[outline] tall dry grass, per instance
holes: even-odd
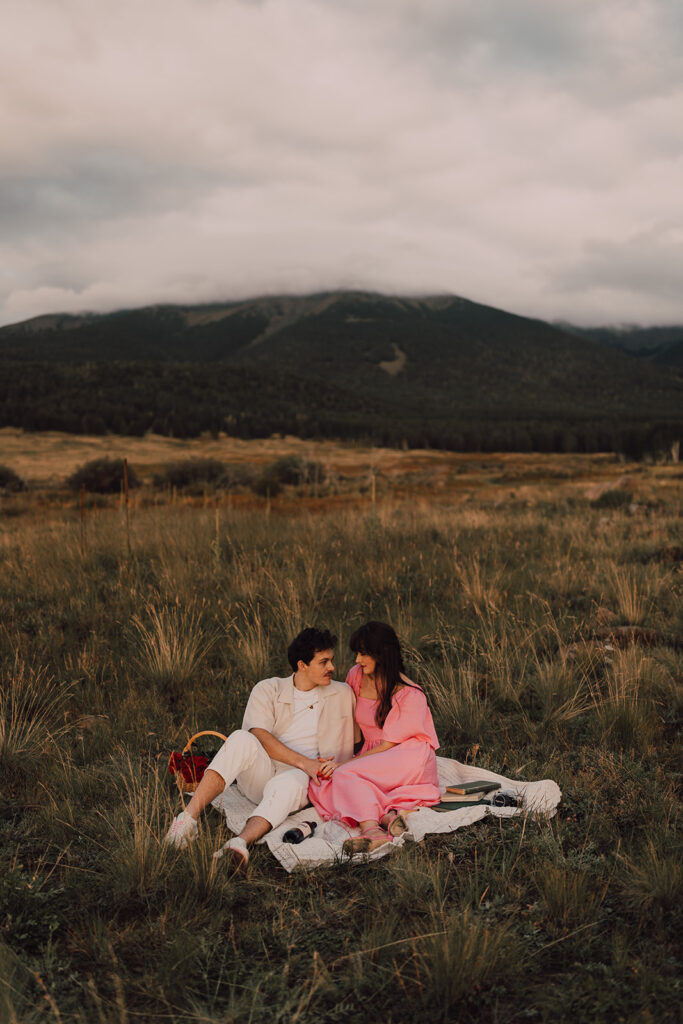
[[[0,520],[0,651],[2,734],[22,765],[0,789],[0,1003],[9,1020],[117,1021],[121,1020],[341,1022],[372,1016],[395,1024],[420,1018],[508,1024],[521,1020],[676,1019],[680,808],[674,784],[679,770],[682,675],[680,577],[670,561],[680,526],[677,507],[664,504],[648,519],[561,501],[525,508],[472,500],[470,507],[385,503],[380,494],[374,508],[281,515],[221,508],[217,527],[215,509],[179,505],[131,509],[131,557],[118,510],[89,509],[85,555],[79,550],[78,525],[69,510],[45,523]],[[287,673],[286,644],[303,624],[327,625],[342,637],[336,660],[342,679],[353,659],[346,646],[351,630],[368,618],[388,618],[404,640],[409,672],[427,691],[442,745],[439,753],[521,778],[555,777],[564,793],[557,817],[491,819],[401,850],[373,865],[339,865],[304,876],[283,874],[264,846],[255,847],[246,877],[230,877],[211,856],[227,833],[216,813],[205,818],[198,842],[184,853],[165,850],[160,839],[180,804],[166,768],[168,754],[199,728],[238,728],[249,689],[260,676]],[[603,636],[604,615],[621,624],[645,624],[663,639],[653,647],[617,647]]]
[[[488,925],[468,908],[444,914],[433,914],[429,922],[430,929],[423,937],[417,936],[413,939],[415,974],[414,982],[426,1006],[430,1008],[434,1019],[447,1023],[453,1019],[453,1013],[464,1000],[491,983],[504,984],[509,974],[522,971],[525,964],[513,942],[510,925],[500,924],[494,928]]]
[[[655,694],[661,687],[666,675],[665,670],[653,659],[636,647],[610,652],[604,677],[604,696],[596,710],[596,720],[601,742],[628,749],[647,750],[654,742],[661,728],[661,721],[655,707]]]
[[[0,683],[0,763],[7,772],[26,769],[35,764],[49,752],[56,747],[70,729],[63,715],[72,690],[69,685],[56,683],[46,666],[32,667],[15,655],[14,661],[3,671]]]
[[[143,615],[133,617],[131,622],[136,635],[137,654],[135,662],[141,681],[164,687],[171,691],[179,691],[194,680],[202,662],[207,656],[216,640],[216,636],[206,632],[199,612],[196,608],[184,609],[177,606],[158,608],[150,604],[145,609]]]

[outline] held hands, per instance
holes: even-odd
[[[318,772],[320,768],[320,764],[317,759],[307,758],[300,766],[312,780],[316,781],[318,776]]]
[[[334,771],[340,765],[331,758],[324,758],[320,757],[316,759],[307,758],[304,764],[301,765],[302,769],[307,773],[309,777],[315,781],[330,778]]]
[[[330,758],[320,758],[314,759],[310,758],[306,758],[304,763],[300,766],[310,778],[316,781],[322,778],[328,778],[338,765]]]
[[[318,758],[318,764],[317,777],[323,779],[330,778],[334,771],[339,765],[331,758],[322,758]]]

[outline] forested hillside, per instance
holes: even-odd
[[[571,333],[600,342],[613,348],[652,362],[663,367],[667,366],[678,370],[679,374],[683,371],[683,325],[644,327],[605,327],[581,328],[568,325],[561,325]]]
[[[675,370],[657,366],[589,338],[573,335],[547,324],[453,297],[419,299],[391,298],[365,293],[334,293],[298,298],[276,297],[203,307],[155,307],[106,315],[44,317],[0,330],[0,425],[90,433],[142,434],[148,431],[185,437],[206,431],[250,437],[289,432],[304,437],[355,438],[385,444],[492,450],[627,450],[631,454],[667,445],[680,436],[683,417],[683,379]]]

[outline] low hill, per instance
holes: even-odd
[[[594,327],[584,328],[566,324],[557,324],[563,329],[582,337],[597,341],[610,347],[664,367],[669,366],[679,371],[683,370],[683,325],[644,327],[629,326],[611,327]]]
[[[404,298],[359,292],[339,292],[300,297],[271,297],[207,306],[165,306],[101,315],[43,317],[0,329],[0,356],[5,384],[0,386],[0,416],[4,425],[26,426],[29,395],[34,423],[71,431],[100,420],[104,429],[169,432],[201,430],[286,431],[308,436],[357,436],[386,442],[471,447],[486,432],[502,446],[539,447],[538,430],[557,447],[557,431],[575,434],[569,445],[605,446],[604,429],[669,430],[682,420],[683,382],[677,374],[585,336],[456,297]]]

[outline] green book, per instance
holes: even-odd
[[[447,786],[447,794],[452,794],[455,796],[467,796],[473,794],[492,792],[501,788],[499,783],[486,780],[478,780],[456,785]]]
[[[430,809],[434,810],[441,813],[455,811],[463,807],[482,806],[488,806],[488,801],[482,799],[466,800],[447,802],[443,801],[436,805],[432,805]]]

